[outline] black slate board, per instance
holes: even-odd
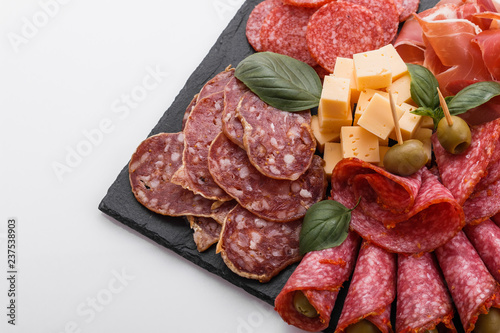
[[[149,211],[136,200],[132,193],[129,182],[127,165],[122,170],[99,205],[99,210],[161,245],[171,250],[208,271],[221,277],[273,306],[274,300],[295,268],[297,264],[290,266],[269,282],[264,284],[256,281],[239,277],[227,268],[213,247],[202,254],[198,252],[193,240],[192,231],[184,218],[163,216]],[[246,23],[251,10],[263,0],[247,0],[240,9],[220,36],[205,58],[189,78],[183,88],[149,135],[165,132],[178,132],[181,128],[181,121],[187,106],[193,97],[207,81],[230,65],[236,66],[241,60],[254,52],[252,48],[248,43],[245,34]],[[344,299],[348,288],[348,284],[344,284],[337,301],[332,317],[330,328],[334,329],[338,320]],[[434,6],[437,0],[421,0],[419,12]],[[461,329],[460,322],[455,322],[457,328]],[[395,308],[391,313],[395,314]]]

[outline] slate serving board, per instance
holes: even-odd
[[[227,268],[213,246],[204,253],[199,253],[193,240],[193,235],[186,218],[164,216],[151,212],[139,203],[132,193],[128,176],[128,165],[126,165],[119,174],[100,203],[99,210],[161,245],[171,250],[197,265],[241,288],[273,306],[274,300],[295,268],[297,264],[288,267],[268,283],[264,283],[239,277]],[[189,78],[183,88],[149,135],[165,132],[177,132],[181,130],[182,119],[186,108],[193,97],[207,81],[230,65],[234,67],[243,59],[254,52],[252,48],[248,43],[245,34],[246,23],[251,10],[263,0],[247,0],[227,26],[202,62]],[[329,332],[334,329],[340,315],[340,310],[348,288],[348,284],[344,284],[338,298],[336,306],[333,312]],[[419,11],[427,9],[435,5],[438,0],[421,0]]]

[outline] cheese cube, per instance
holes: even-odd
[[[416,131],[414,138],[422,142],[424,146],[424,149],[428,157],[428,161],[430,164],[432,157],[432,141],[431,143],[432,130],[427,128],[421,128]]]
[[[385,155],[390,148],[391,147],[385,146],[380,146],[379,149],[380,163],[379,161],[378,166],[383,167],[383,162]]]
[[[358,53],[353,55],[354,65],[354,71],[358,90],[386,88],[392,83],[392,73],[389,58],[381,49],[360,53]]]
[[[428,116],[422,116],[422,119],[421,128],[425,128],[434,129],[434,122],[432,117]]]
[[[394,128],[394,123],[390,104],[388,99],[376,93],[372,98],[358,121],[358,125],[385,141]],[[405,112],[398,106],[395,107],[398,121]]]
[[[346,126],[341,128],[341,137],[342,155],[344,158],[355,157],[367,162],[376,163],[380,163],[379,146],[379,141],[377,137],[359,126]]]
[[[318,108],[319,129],[321,133],[340,133],[340,128],[343,126],[350,126],[352,123],[352,114],[350,106],[349,107],[348,115],[344,118],[332,118],[324,115],[321,104]]]
[[[422,121],[422,117],[418,115],[411,113],[417,107],[404,103],[400,106],[404,113],[399,120],[399,124],[401,131],[403,141],[413,138],[415,133],[420,127]],[[390,139],[397,140],[396,134],[394,129],[390,135]]]
[[[395,102],[397,105],[401,105],[403,103],[414,104],[411,97],[411,92],[410,87],[411,81],[411,77],[409,73],[406,73],[398,79],[391,84],[387,89],[388,93],[390,90],[393,94],[397,93],[397,98]]]
[[[315,138],[317,142],[317,149],[321,152],[325,151],[324,150],[325,143],[330,142],[336,141],[337,143],[340,139],[340,130],[336,132],[328,133],[322,133],[319,128],[319,120],[317,115],[313,115],[311,121],[311,128],[313,132]]]
[[[381,50],[388,56],[392,74],[392,81],[396,80],[406,74],[408,70],[407,71],[407,66],[397,51],[392,44],[388,44],[380,49]]]
[[[328,75],[330,76],[325,76],[323,86],[320,102],[319,104],[322,110],[324,117],[332,118],[345,119],[348,113],[351,109],[350,104],[350,79],[336,77]]]
[[[341,144],[339,143],[329,142],[325,144],[325,147],[323,159],[325,160],[325,164],[324,168],[326,173],[328,177],[331,177],[332,172],[336,164],[344,157],[342,157],[342,153]]]
[[[354,115],[354,125],[357,125],[357,123],[359,119],[371,100],[373,96],[377,93],[388,99],[389,98],[388,93],[377,90],[371,89],[364,89],[360,94],[359,98]],[[392,95],[395,96],[395,94]]]
[[[333,73],[329,74],[336,77],[350,79],[350,91],[351,105],[357,103],[359,96],[360,92],[357,88],[356,81],[354,75],[354,66],[353,59],[340,57],[337,57]]]

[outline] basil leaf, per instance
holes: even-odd
[[[302,228],[300,234],[300,238],[299,248],[302,255],[306,254],[307,252],[321,250],[338,246],[347,238],[351,216],[351,209],[348,209],[340,203],[333,200],[325,200],[316,203],[309,208],[304,218]]]
[[[434,110],[439,106],[439,97],[437,92],[438,84],[437,80],[433,74],[428,69],[423,66],[414,64],[406,64],[411,77],[411,82],[410,86],[411,96],[414,102],[416,102],[418,106]]]
[[[261,52],[250,55],[239,63],[235,71],[235,76],[266,103],[281,110],[295,112],[309,109],[318,106],[320,100],[322,88],[321,80],[313,68],[305,63],[287,56],[270,52]]]
[[[411,113],[422,116],[428,116],[433,117],[434,115],[434,110],[426,107],[420,107],[412,111],[410,111]]]
[[[500,84],[496,82],[490,81],[486,81],[473,84],[466,87],[456,94],[447,104],[451,115],[458,115],[464,113],[470,109],[477,107],[487,102],[492,98],[496,96],[500,95]]]

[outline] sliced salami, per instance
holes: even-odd
[[[464,226],[464,219],[463,210],[450,193],[429,170],[424,167],[414,175],[410,177],[400,177],[392,174],[379,167],[355,158],[343,160],[337,164],[332,173],[332,197],[347,207],[354,207],[360,197],[360,206],[352,212],[351,227],[364,238],[391,252],[404,253],[417,253],[431,251],[447,242]],[[403,189],[415,189],[415,182],[419,177],[421,182],[414,200],[409,200],[415,192]],[[407,209],[402,211],[399,202],[408,202]],[[392,206],[399,207],[399,212],[392,212]]]
[[[339,291],[343,284],[350,276],[354,267],[357,254],[360,242],[360,238],[353,232],[350,232],[347,238],[340,246],[324,250],[310,252],[306,254],[275,299],[275,309],[287,324],[293,325],[304,330],[313,331],[320,331],[326,329],[329,325],[331,314]],[[311,318],[306,316],[298,311],[294,304],[294,297],[298,292],[302,292],[306,297],[309,302],[318,312],[318,316]]]
[[[295,181],[271,179],[265,176],[252,166],[245,151],[229,140],[222,132],[211,144],[208,160],[209,169],[215,180],[224,190],[238,201],[242,206],[263,219],[271,221],[286,222],[302,218],[309,207],[324,198],[326,189],[326,178],[323,168],[323,160],[318,156],[314,156],[312,164],[308,171]]]
[[[205,84],[200,91],[198,95],[197,101],[199,101],[210,95],[215,93],[222,92],[227,84],[234,76],[234,68],[229,67],[225,70],[219,73],[207,82]]]
[[[232,141],[240,147],[244,148],[243,140],[244,130],[240,120],[238,119],[236,110],[239,102],[245,93],[249,91],[245,84],[244,84],[235,77],[233,77],[226,86],[224,90],[224,98],[225,104],[222,116],[222,125],[224,134]]]
[[[218,242],[222,228],[222,225],[215,220],[211,218],[191,216],[187,216],[191,228],[194,232],[193,234],[193,238],[199,252],[203,252],[210,248],[214,244]]]
[[[237,114],[243,126],[244,132],[243,142],[251,163],[263,174],[271,178],[280,179],[296,180],[310,167],[316,147],[316,142],[311,127],[311,116],[309,111],[291,112],[282,111],[271,106],[264,102],[253,92],[249,91],[243,96],[237,109]]]
[[[262,47],[260,39],[260,34],[261,28],[265,19],[272,9],[278,6],[282,6],[282,0],[265,0],[254,7],[252,11],[249,16],[246,27],[246,36],[251,46],[258,52],[262,51]]]
[[[353,54],[376,49],[384,45],[384,34],[380,23],[372,12],[366,7],[343,1],[333,1],[323,6],[314,13],[308,23],[306,37],[309,50],[312,56],[319,65],[333,73],[337,56],[338,57],[352,58]]]
[[[299,7],[286,5],[275,7],[266,17],[262,25],[260,34],[261,40],[262,50],[283,54],[304,62],[311,66],[315,66],[316,62],[311,55],[308,49],[306,37],[306,29],[310,18],[316,9],[311,8]]]
[[[198,94],[196,94],[191,101],[187,107],[184,114],[182,122],[182,131],[184,128],[191,111],[195,105],[198,98]]]
[[[147,138],[138,146],[129,163],[129,177],[133,193],[139,202],[152,211],[164,215],[174,216],[191,215],[196,215],[208,217],[213,217],[219,214],[220,209],[213,209],[215,201],[207,199],[171,182],[171,176],[182,166],[182,154],[184,147],[184,134],[180,133],[163,133]]]
[[[221,117],[224,104],[223,91],[210,95],[198,101],[189,116],[184,129],[184,138],[185,146],[182,157],[182,165],[171,178],[171,182],[179,185],[211,200],[228,201],[233,199],[216,184],[208,170],[208,166],[207,161],[209,146],[212,141],[222,130]]]
[[[491,305],[500,306],[498,299],[500,296],[500,285],[498,285],[493,277],[488,271],[480,257],[463,232],[461,231],[454,238],[444,245],[436,249],[436,255],[462,323],[465,332],[471,332],[473,329],[480,313],[487,313]]]
[[[238,204],[228,215],[224,224],[218,246],[221,256],[228,267],[237,274],[246,278],[259,280],[261,282],[267,282],[287,266],[300,260],[302,256],[299,252],[299,235],[301,228],[302,220],[298,220],[287,223],[280,223],[268,221],[258,217]]]
[[[464,230],[468,238],[480,256],[482,260],[496,281],[500,283],[500,227],[499,227],[489,219],[488,219],[475,226],[469,225],[464,228]]]
[[[329,2],[335,1],[337,0],[283,0],[283,4],[284,3],[288,5],[303,7],[310,7],[315,8],[320,7],[324,5]]]
[[[423,332],[433,330],[440,324],[445,326],[452,332],[456,332],[452,319],[454,314],[453,303],[439,269],[436,259],[432,253],[426,253],[416,256],[398,255],[397,301],[396,320],[396,332],[401,333]]]
[[[399,22],[403,22],[412,16],[412,14],[417,12],[420,4],[420,0],[395,0],[396,6],[398,7],[399,17]]]
[[[373,323],[381,332],[385,333],[392,332],[392,327],[390,321],[391,305],[395,298],[396,294],[396,255],[388,252],[376,246],[364,241],[361,247],[349,288],[342,310],[340,318],[335,333],[344,332],[348,327],[357,323],[362,320],[367,320]]]
[[[467,223],[478,223],[496,214],[500,209],[500,203],[497,199],[500,192],[500,184],[498,178],[499,159],[500,139],[500,118],[493,121],[471,128],[472,141],[470,146],[464,153],[455,155],[447,152],[439,142],[436,135],[432,136],[433,147],[442,182],[450,191],[459,203],[464,206]]]

